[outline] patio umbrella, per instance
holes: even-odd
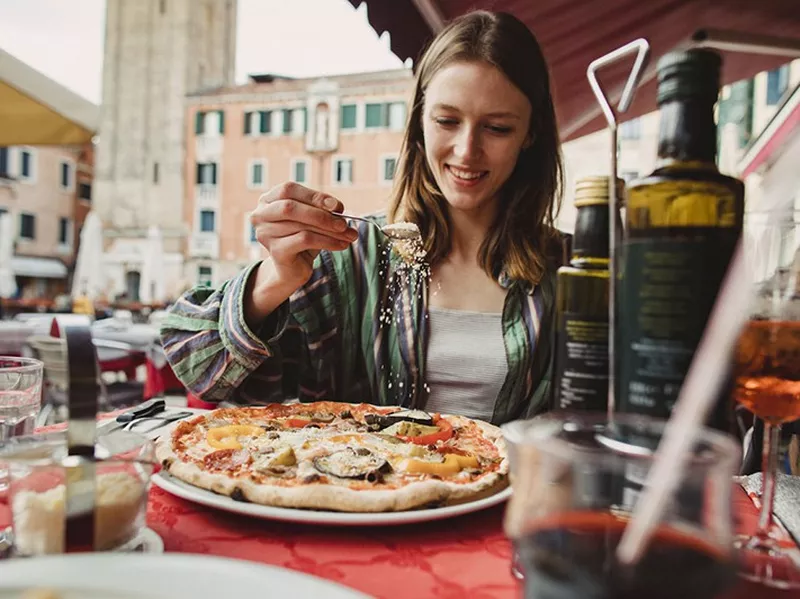
[[[80,244],[74,274],[71,294],[73,298],[84,294],[92,300],[96,299],[105,291],[106,283],[104,269],[104,257],[102,224],[96,212],[90,211],[86,217],[80,236]]]
[[[8,298],[13,296],[17,292],[17,288],[15,276],[11,266],[11,261],[13,253],[14,233],[13,219],[9,213],[0,213],[0,298]]]
[[[140,286],[140,298],[143,303],[156,303],[165,300],[165,284],[163,266],[164,257],[163,240],[160,228],[156,226],[151,226],[148,231],[146,250],[144,258],[143,269]]]
[[[57,145],[82,144],[91,141],[99,125],[99,107],[61,85],[4,51],[0,49],[0,146],[27,145]]]

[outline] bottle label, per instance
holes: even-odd
[[[566,312],[561,315],[559,342],[557,359],[558,369],[555,375],[556,404],[559,408],[596,411],[606,411],[608,400],[608,320],[575,313]]]
[[[736,229],[708,227],[698,227],[674,230],[648,229],[646,239],[630,239],[625,242],[623,276],[620,287],[619,337],[619,394],[616,403],[620,411],[646,414],[662,418],[669,416],[707,322],[738,237]]]

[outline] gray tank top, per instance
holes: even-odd
[[[508,367],[502,329],[502,315],[498,313],[485,313],[429,308],[429,325],[430,329],[426,365],[426,382],[430,390],[425,409],[432,412],[456,414],[487,421],[491,419],[498,394],[507,375]]]

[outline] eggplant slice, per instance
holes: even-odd
[[[403,409],[386,415],[366,414],[364,418],[366,423],[374,430],[381,430],[389,427],[396,423],[405,421],[426,426],[434,426],[433,416],[421,410],[407,410]]]
[[[319,472],[340,478],[360,479],[378,483],[382,478],[382,474],[391,471],[391,465],[383,458],[364,448],[355,449],[348,448],[323,456],[319,456],[313,459],[314,466]]]

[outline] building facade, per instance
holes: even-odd
[[[143,274],[148,253],[148,238],[154,226],[158,228],[163,242],[163,274],[170,283],[162,293],[173,298],[182,288],[183,246],[187,230],[183,214],[185,149],[185,99],[190,92],[230,85],[234,80],[237,0],[107,0],[102,106],[93,203],[102,221],[105,241],[105,275],[110,299],[124,293],[129,300],[137,301],[143,293]],[[163,301],[166,296],[150,300]]]
[[[262,254],[248,219],[261,194],[280,183],[292,180],[339,197],[349,212],[359,215],[386,209],[407,116],[407,105],[414,79],[407,69],[312,79],[290,79],[265,75],[252,76],[247,84],[194,94],[187,99],[184,221],[188,227],[185,280],[190,284],[219,284]]]
[[[17,284],[16,299],[40,302],[44,306],[56,296],[69,291],[69,276],[75,261],[80,228],[86,213],[87,203],[91,201],[92,175],[92,148],[65,146],[21,146],[17,147],[0,147],[0,213],[9,214],[13,222],[14,239],[11,265]]]

